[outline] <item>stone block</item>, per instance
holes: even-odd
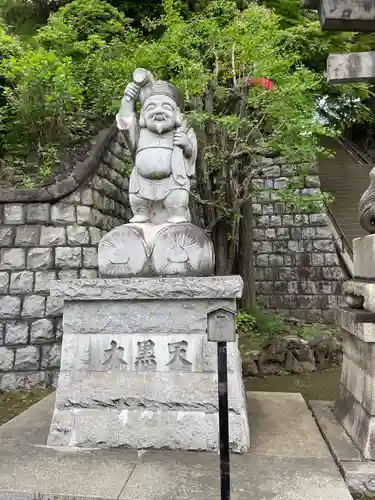
[[[20,315],[21,303],[21,299],[18,297],[14,297],[9,295],[5,295],[7,296],[0,297],[0,318],[14,318]]]
[[[39,240],[40,228],[37,226],[20,226],[16,228],[15,246],[24,247],[31,247],[39,245]]]
[[[29,391],[34,388],[43,385],[45,381],[45,372],[38,371],[40,372],[24,372],[6,373],[0,376],[0,390],[9,391],[17,391],[15,390]]]
[[[328,81],[334,84],[338,83],[342,84],[347,83],[367,83],[375,80],[375,76],[373,68],[375,59],[375,55],[374,52],[351,52],[349,53],[334,53],[329,55],[327,61],[327,69]]]
[[[76,223],[76,208],[74,205],[63,203],[58,203],[52,206],[51,216],[52,222],[65,223]]]
[[[56,324],[55,335],[57,341],[61,340],[63,336],[63,330],[62,319],[60,318],[56,320]]]
[[[182,412],[172,411],[153,412],[141,410],[130,411],[126,409],[119,411],[97,410],[97,411],[77,409],[74,414],[74,424],[71,410],[55,410],[54,417],[48,442],[49,446],[62,446],[95,447],[106,442],[107,447],[120,446],[135,449],[144,449],[146,444],[148,449],[167,449],[197,451],[218,451],[219,444],[218,419],[216,414],[199,411]],[[230,425],[230,440],[232,452],[243,453],[248,452],[248,430],[244,425],[244,416],[230,411],[229,417]]]
[[[174,410],[181,411],[204,411],[209,413],[218,411],[217,382],[217,373],[179,373],[177,378],[174,372],[144,372],[141,377],[137,372],[129,372],[125,378],[121,372],[98,372],[94,373],[78,372],[69,373],[63,370],[60,375],[59,395],[57,405],[58,409],[77,408],[106,409],[112,408],[117,409],[125,408],[132,410],[139,408],[140,401],[143,400],[142,409],[152,411]],[[229,376],[228,383],[228,401],[229,411],[241,412],[241,396],[238,392],[242,388],[237,383],[236,374],[232,372]],[[168,386],[168,394],[164,391]]]
[[[14,353],[13,350],[9,349],[6,347],[0,347],[0,372],[7,372],[12,370],[13,366],[14,357]]]
[[[49,296],[48,298],[47,296],[46,313],[47,316],[57,317],[62,315],[63,309],[63,300],[52,296]]]
[[[28,342],[28,323],[19,321],[15,321],[13,322],[7,322],[6,326],[5,341],[6,345],[12,344],[10,345],[27,344]]]
[[[60,344],[55,343],[51,345],[45,345],[41,347],[41,369],[48,369],[59,368],[60,364],[61,348]]]
[[[31,324],[30,335],[30,339],[31,343],[39,343],[43,342],[50,341],[55,338],[54,337],[53,324],[51,320],[47,319],[42,319],[35,321]]]
[[[40,245],[43,246],[49,247],[65,245],[66,243],[66,236],[64,227],[58,227],[46,226],[42,227],[41,234]]]
[[[77,279],[79,276],[79,271],[77,270],[64,270],[58,272],[58,280],[63,281],[69,281],[75,279]]]
[[[21,347],[16,350],[14,366],[14,370],[18,371],[35,370],[39,369],[39,362],[40,356],[39,349],[34,346],[29,346],[25,347]]]
[[[354,396],[341,385],[340,388],[340,394],[335,403],[335,413],[338,420],[352,439],[363,455],[366,460],[375,460],[375,421],[374,416],[370,416],[365,410],[363,406],[354,398]]]
[[[0,248],[3,247],[7,247],[12,246],[13,242],[13,238],[14,228],[10,227],[0,227]]]
[[[375,279],[375,235],[371,234],[360,238],[353,239],[353,255],[354,277],[356,278]]]
[[[46,203],[38,203],[32,204],[27,205],[27,223],[45,223],[49,221],[50,217],[50,204]]]
[[[93,210],[92,207],[86,206],[78,206],[77,209],[77,223],[83,225],[96,225],[96,221],[93,214]]]
[[[4,249],[0,250],[0,268],[3,270],[12,270],[21,269],[25,268],[25,249],[19,248],[13,248],[9,249]]]
[[[174,371],[193,373],[217,373],[217,343],[208,342],[206,333],[197,333],[182,335],[177,334],[169,335],[122,334],[118,333],[108,335],[103,333],[89,334],[82,334],[73,333],[64,325],[64,338],[62,352],[62,360],[61,369],[65,371],[78,371],[103,372],[107,366],[107,362],[112,342],[120,347],[123,370],[129,373],[142,371],[138,358],[141,345],[149,345],[156,362],[152,364],[159,373],[170,373]],[[227,345],[228,353],[228,373],[234,373],[238,368],[239,351],[236,343],[231,343]],[[184,358],[187,362],[180,368],[176,367],[174,362],[170,363],[172,356],[169,351],[180,344],[184,351]]]
[[[56,272],[54,271],[37,271],[39,272],[35,272],[35,284],[34,288],[35,292],[49,292],[50,290],[51,283],[55,280],[56,280]]]
[[[185,299],[189,301],[195,299],[200,300],[205,299],[209,300],[222,299],[236,299],[242,297],[243,282],[240,276],[213,276],[211,277],[197,277],[145,278],[138,278],[103,280],[79,280],[66,283],[56,281],[53,286],[52,292],[55,296],[69,301],[74,300],[90,301],[99,300],[164,300],[168,299],[173,300]]]
[[[25,223],[25,215],[24,211],[23,206],[22,204],[14,204],[10,203],[12,204],[5,204],[4,209],[4,223],[9,225],[14,224],[16,225]]]
[[[94,204],[94,200],[93,193],[92,189],[88,188],[85,188],[81,193],[80,202],[83,204],[81,205],[89,206],[93,206]]]
[[[57,268],[63,269],[82,268],[82,251],[81,247],[57,247],[55,251],[55,264]]]
[[[84,226],[74,225],[76,226],[71,226],[67,227],[67,234],[68,244],[71,245],[85,245],[89,244],[89,240],[90,241],[88,228]]]
[[[98,333],[117,334],[121,333],[164,334],[180,334],[205,333],[207,326],[207,312],[222,307],[234,310],[235,306],[234,300],[187,300],[183,308],[178,306],[174,300],[136,301],[126,301],[126,308],[122,302],[103,300],[99,312],[95,301],[91,301],[76,303],[68,303],[64,309],[64,332],[69,333]]]
[[[26,296],[23,303],[22,314],[23,317],[31,317],[40,318],[45,315],[45,311],[46,297],[41,295],[32,295],[30,296]]]
[[[99,244],[102,237],[100,229],[95,227],[90,227],[89,230],[91,244],[96,245],[98,245]]]
[[[23,271],[19,272],[12,272],[10,278],[10,283],[9,287],[10,293],[19,294],[24,294],[29,293],[33,291],[34,275],[33,271]]]
[[[98,266],[98,249],[94,247],[90,247],[92,248],[84,248],[82,249],[83,255],[83,267],[88,268],[97,268]]]
[[[80,272],[80,278],[85,279],[96,279],[98,276],[98,271],[95,269],[82,269]]]
[[[52,249],[48,248],[32,248],[28,250],[27,261],[27,269],[33,269],[37,270],[42,269],[49,269],[53,267],[53,256]]]
[[[0,272],[0,294],[6,294],[8,293],[9,283],[9,273],[5,272]]]

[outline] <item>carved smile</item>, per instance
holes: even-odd
[[[162,122],[166,120],[166,118],[164,114],[155,114],[154,117],[154,121],[157,122]]]

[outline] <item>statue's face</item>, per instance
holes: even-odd
[[[142,111],[146,128],[153,132],[162,133],[167,132],[175,128],[177,115],[177,106],[174,100],[167,96],[158,95],[160,96],[150,96],[144,103]]]

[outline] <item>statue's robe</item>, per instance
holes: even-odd
[[[173,145],[173,138],[175,130],[159,134],[139,127],[139,121],[135,112],[127,118],[118,114],[116,118],[118,128],[123,132],[126,141],[134,160],[134,167],[131,174],[129,186],[129,193],[134,194],[151,201],[164,200],[172,190],[179,189],[190,190],[190,178],[194,175],[197,155],[197,141],[193,129],[187,127],[186,119],[180,128],[187,134],[192,153],[188,159],[184,154],[182,148]]]

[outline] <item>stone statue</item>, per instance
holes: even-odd
[[[133,215],[129,223],[115,228],[103,237],[99,245],[98,261],[100,277],[162,276],[209,276],[213,274],[215,259],[213,245],[204,230],[190,223],[189,202],[189,194],[191,178],[194,174],[197,155],[197,141],[193,129],[188,126],[187,121],[181,111],[182,101],[177,89],[170,83],[162,81],[155,81],[151,73],[144,69],[136,69],[133,74],[133,81],[127,85],[119,112],[116,117],[117,125],[122,132],[134,162],[129,184],[129,199]],[[141,105],[139,116],[136,107],[138,100]]]
[[[155,218],[157,222],[182,223],[191,221],[188,206],[189,200],[190,178],[194,175],[197,152],[197,143],[195,133],[187,124],[186,118],[181,112],[182,101],[177,89],[169,82],[155,81],[150,72],[138,68],[134,73],[132,82],[127,85],[119,112],[116,118],[118,128],[122,131],[134,161],[134,167],[130,178],[129,193],[129,200],[134,217],[129,222],[134,223],[147,223]],[[139,118],[136,111],[137,99],[142,104]],[[164,207],[166,213],[164,220],[160,217]]]

